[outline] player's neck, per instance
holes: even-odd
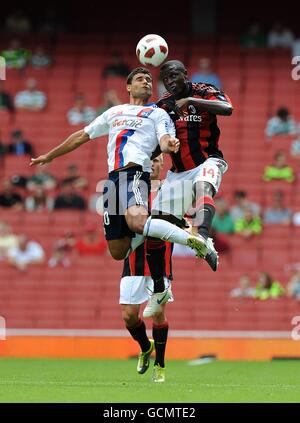
[[[188,97],[189,91],[189,87],[187,84],[184,89],[179,93],[174,96],[176,100],[183,98],[184,98]]]
[[[129,104],[138,106],[142,106],[148,103],[149,102],[149,98],[136,98],[130,97],[130,101]]]

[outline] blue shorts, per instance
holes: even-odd
[[[128,208],[135,205],[139,205],[144,206],[148,211],[148,199],[150,192],[150,172],[144,172],[140,166],[136,166],[120,171],[114,171],[109,173],[109,178],[104,185],[103,198],[103,216],[104,228],[106,240],[114,240],[121,239],[125,237],[134,237],[135,234],[129,229],[125,219],[125,213]]]

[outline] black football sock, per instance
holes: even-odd
[[[139,319],[139,320],[134,326],[130,327],[126,326],[126,327],[130,333],[133,339],[138,342],[142,351],[145,352],[149,350],[150,346],[151,345],[148,337],[146,332],[146,328],[145,324],[143,320]]]
[[[164,278],[165,274],[165,255],[166,249],[165,242],[160,240],[147,240],[147,251],[146,258],[147,256],[147,261],[154,284],[154,288],[153,293],[159,293],[165,290]]]
[[[157,325],[153,324],[153,337],[155,344],[156,356],[154,365],[158,364],[162,367],[166,366],[164,360],[165,356],[165,352],[168,334],[168,323],[166,320],[163,324]]]
[[[210,230],[211,230],[212,221],[215,214],[215,207],[213,199],[210,197],[204,196],[200,201],[202,201],[202,205],[198,206],[197,211],[199,215],[201,222],[199,226],[198,227],[198,233],[206,239],[208,238]],[[197,203],[198,203],[199,205],[199,199]]]

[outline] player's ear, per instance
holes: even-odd
[[[131,91],[131,84],[127,84],[126,88],[128,93],[132,92]]]

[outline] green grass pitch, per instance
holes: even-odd
[[[254,362],[232,362],[216,361],[205,365],[191,366],[185,361],[167,361],[166,374],[166,381],[163,385],[151,382],[152,365],[143,376],[136,373],[136,359],[126,360],[28,359],[0,359],[0,402],[20,402],[24,403],[35,402],[88,402],[109,403],[118,402],[122,403],[145,402],[155,403],[170,402],[174,403],[203,402],[300,402],[300,364],[296,361]]]

